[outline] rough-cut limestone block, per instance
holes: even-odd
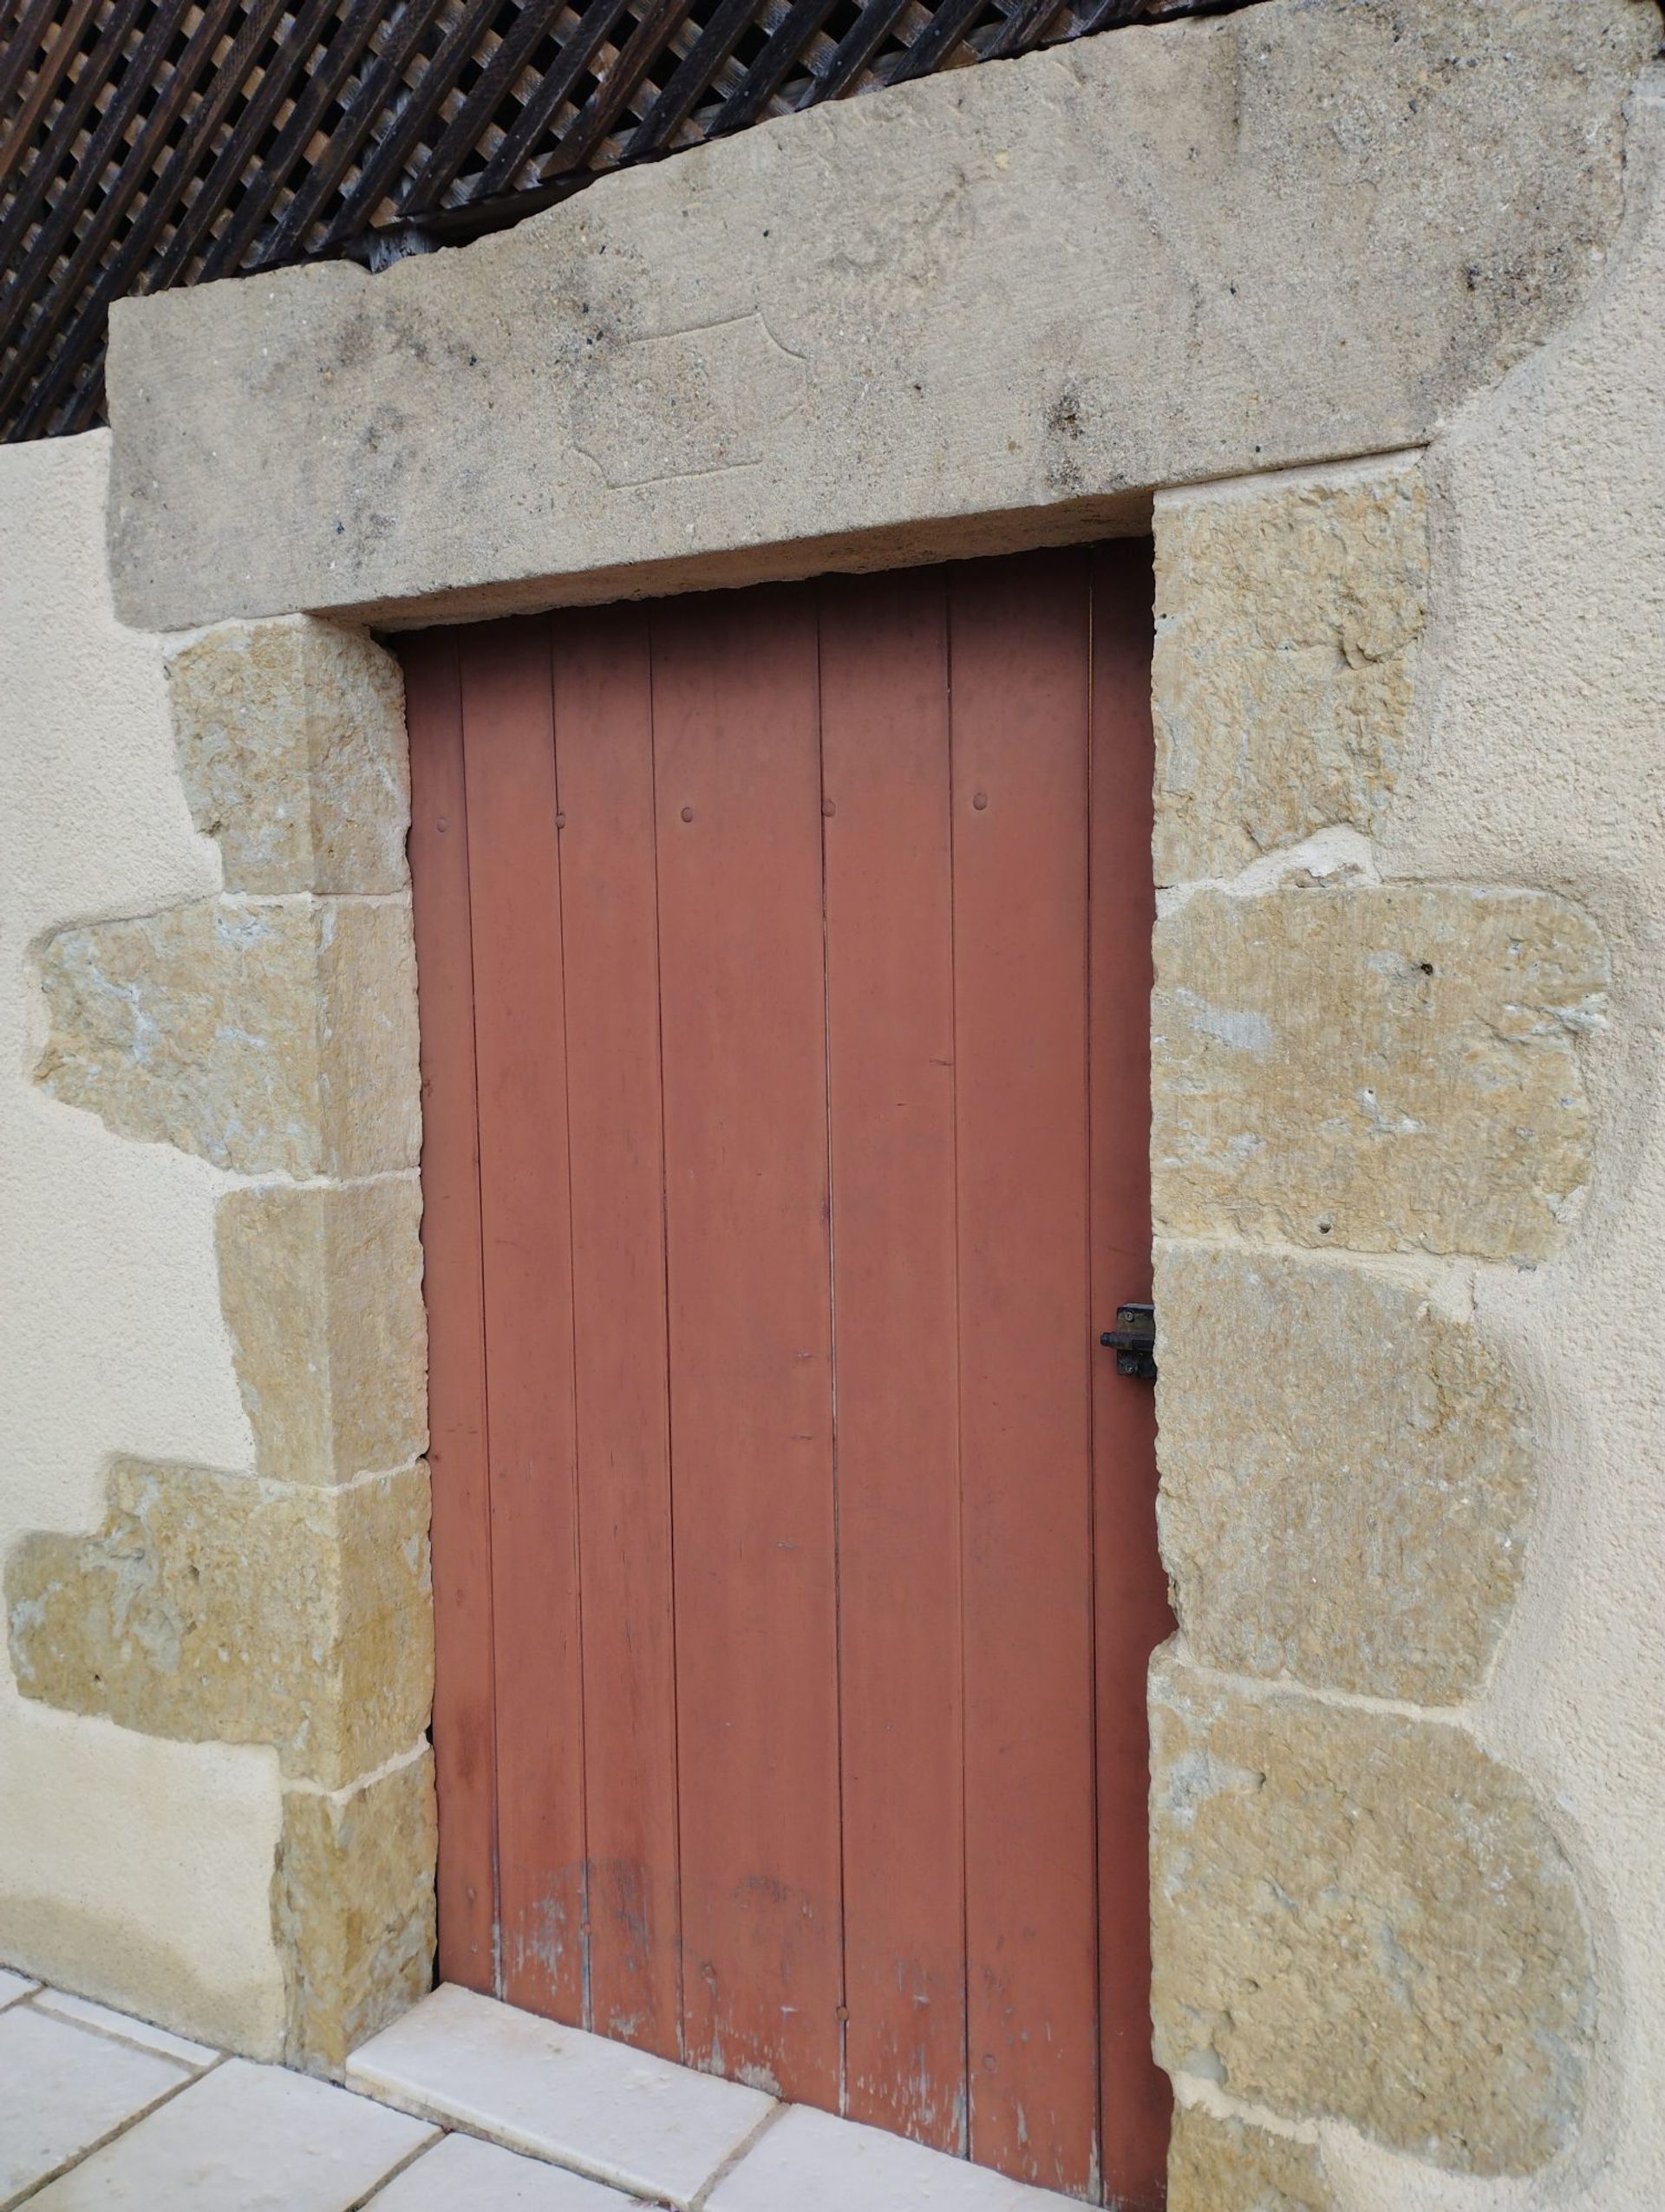
[[[173,658],[168,674],[181,777],[196,827],[220,842],[227,890],[251,892],[382,893],[405,888],[408,789],[402,679],[396,661],[362,633],[302,617],[252,625],[227,625],[193,640]]]
[[[1152,1669],[1153,2009],[1159,2063],[1217,2081],[1230,2093],[1290,2116],[1342,2117],[1390,2145],[1452,2169],[1486,2174],[1527,2173],[1571,2137],[1580,2111],[1591,2026],[1591,1959],[1571,1869],[1520,1778],[1488,1757],[1459,1727],[1280,1693],[1253,1699],[1224,1679],[1194,1673],[1167,1649]]]
[[[284,1967],[288,2002],[286,2059],[311,2072],[339,2074],[349,2052],[425,1993],[431,1985],[435,1928],[436,1812],[431,1752],[422,1754],[367,1782],[335,1792],[289,1790],[284,1796],[284,1824],[273,1882],[273,1930]]]
[[[1364,1250],[1417,1250],[1531,1261],[1554,1250],[1590,1171],[1589,1118],[1573,1041],[1598,1016],[1607,965],[1595,926],[1579,910],[1551,893],[1406,883],[1285,890],[1254,898],[1199,891],[1158,924],[1152,1020],[1152,1189],[1159,1231],[1179,1237],[1229,1236]]]
[[[427,1471],[421,1465],[345,1489],[296,1488],[212,1471],[120,1460],[112,1470],[105,1526],[93,1536],[36,1531],[14,1546],[6,1563],[5,1587],[11,1660],[23,1693],[158,1736],[275,1745],[286,1773],[337,1788],[405,1749],[426,1726],[432,1700],[432,1628]]]
[[[1623,101],[1658,46],[1657,10],[1629,0],[1270,0],[1224,17],[1113,32],[989,69],[957,69],[777,121],[611,176],[506,232],[372,274],[338,260],[116,301],[111,312],[112,571],[122,620],[164,630],[230,616],[440,602],[450,612],[532,606],[952,555],[1143,523],[1141,490],[1416,444],[1564,323],[1598,280],[1623,209]]]
[[[1381,1266],[1169,1243],[1158,1247],[1156,1300],[1162,1333],[1159,1389],[1161,1541],[1188,1649],[1205,1666],[1423,1704],[1453,1704],[1478,1687],[1518,1593],[1535,1481],[1527,1413],[1507,1367],[1466,1320],[1439,1309],[1426,1287]]]
[[[1167,2212],[1335,2212],[1335,2199],[1327,2182],[1318,2149],[1233,2118],[1218,2118],[1196,2105],[1176,2110],[1169,2159]]]
[[[221,1300],[231,1336],[239,1388],[255,1438],[260,1473],[295,1483],[329,1483],[405,1465],[426,1446],[426,1336],[419,1236],[421,1189],[412,1177],[327,1187],[267,1186],[234,1191],[219,1201],[215,1218]]]
[[[36,1078],[52,1096],[96,1113],[118,1134],[173,1144],[232,1171],[348,1176],[415,1166],[420,1141],[414,952],[408,898],[253,903],[206,899],[140,917],[69,928],[49,940],[40,964],[51,1028]]]
[[[1427,610],[1427,532],[1422,472],[1403,465],[1361,478],[1270,485],[1259,492],[1175,495],[1157,503],[1156,632],[1152,684],[1157,747],[1155,867],[1159,884],[1232,876],[1263,853],[1334,825],[1372,832],[1393,786],[1410,709],[1414,650]]]

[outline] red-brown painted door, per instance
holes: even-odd
[[[411,731],[433,1444],[442,1974],[515,2003],[887,2128],[1088,2201],[1159,2205],[1168,2107],[1149,2052],[1144,1669],[1169,1622],[1154,1539],[1152,1399],[1096,1342],[1118,1302],[1149,1290],[1147,1017],[1150,917],[1149,548],[1116,545],[445,630],[404,640]]]

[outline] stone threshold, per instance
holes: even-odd
[[[765,2091],[686,2068],[596,2035],[559,2026],[454,1986],[443,1986],[351,2057],[346,2072],[349,2088],[410,2115],[469,2135],[584,2180],[593,2191],[571,2200],[575,2212],[624,2212],[632,2202],[686,2212],[1059,2212],[1076,2201],[1028,2186],[873,2128],[774,2098]]]

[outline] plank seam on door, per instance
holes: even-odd
[[[580,2008],[583,2027],[593,2026],[588,1754],[588,1707],[584,1623],[583,1546],[582,1413],[578,1328],[577,1237],[573,1232],[571,1059],[567,1015],[565,878],[560,858],[561,795],[554,624],[546,617],[542,627],[549,675],[550,737],[555,800],[556,902],[561,960],[562,1087],[565,1102],[568,1236],[569,1323],[572,1413],[571,1500],[573,1621],[578,1685],[577,1766],[578,1778]]]
[[[828,1391],[832,1486],[834,1726],[833,1735],[838,1829],[839,1968],[838,2030],[838,2110],[847,2112],[849,1974],[847,1955],[846,1843],[843,1661],[843,1537],[839,1486],[839,1446],[836,1204],[827,837],[822,636],[822,590],[814,586],[816,651],[816,747],[818,799],[820,809],[819,840],[826,1163],[828,1323]]]
[[[676,1917],[675,1942],[676,2027],[679,2059],[687,2063],[682,1905],[682,1806],[680,1715],[681,1675],[676,1591],[678,1549],[676,1540],[676,1431],[672,1413],[672,1321],[669,1257],[669,1212],[668,1147],[664,1105],[663,989],[660,875],[658,842],[659,799],[656,691],[653,676],[654,624],[650,609],[643,616],[647,652],[647,699],[650,797],[649,835],[653,873],[656,1047],[660,1096],[659,1161],[661,1280],[665,1315],[664,1422],[669,1528],[669,1599],[670,1615],[670,1724],[676,1859],[674,1889]]]
[[[961,1997],[963,2057],[960,2098],[960,2157],[970,2159],[972,2104],[969,1828],[969,1732],[967,1722],[965,1522],[963,1331],[963,1284],[961,1248],[962,1198],[960,1172],[960,1067],[958,1020],[958,830],[956,775],[952,570],[942,576],[944,680],[947,694],[945,728],[949,844],[950,962],[948,999],[951,1056],[950,1126],[952,1163],[955,1331],[953,1346],[956,1563],[957,1596],[960,1804]]]
[[[1101,1474],[1096,1445],[1095,1375],[1090,1354],[1084,1373],[1084,1419],[1088,1439],[1087,1534],[1090,1600],[1087,1615],[1089,1726],[1094,1780],[1090,1802],[1092,1850],[1091,1926],[1094,1962],[1092,2040],[1094,2125],[1088,2200],[1096,2204],[1103,2198],[1104,2140],[1103,1999],[1102,1978],[1101,1790],[1098,1758],[1100,1722],[1099,1693],[1098,1490]],[[1084,900],[1086,925],[1082,938],[1083,1056],[1087,1208],[1083,1252],[1084,1309],[1091,1324],[1094,1289],[1093,1210],[1097,1132],[1093,1107],[1094,1044],[1093,993],[1095,755],[1097,744],[1095,666],[1097,571],[1091,553],[1086,555],[1086,617],[1084,789]]]

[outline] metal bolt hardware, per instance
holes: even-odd
[[[1155,1318],[1153,1305],[1142,1303],[1123,1303],[1116,1310],[1116,1327],[1101,1334],[1100,1345],[1116,1351],[1118,1373],[1144,1380],[1155,1380],[1158,1371],[1154,1356]]]

